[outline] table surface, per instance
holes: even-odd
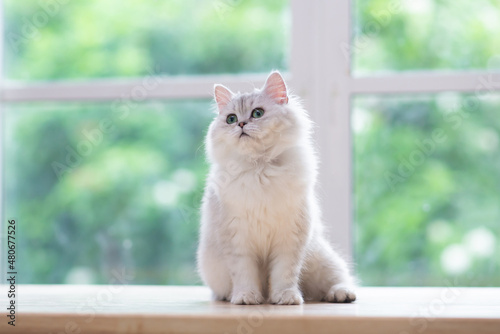
[[[7,324],[6,307],[9,303],[6,293],[0,293],[0,304],[2,311],[0,333],[136,333],[301,333],[343,333],[347,331],[359,333],[445,333],[451,331],[455,333],[500,333],[500,288],[470,288],[456,287],[418,288],[390,288],[368,287],[358,288],[358,300],[351,304],[311,303],[295,306],[260,305],[256,306],[235,305],[225,302],[210,301],[210,292],[206,287],[186,286],[64,285],[18,285],[17,291],[15,328]],[[7,286],[3,285],[1,289],[8,291]]]

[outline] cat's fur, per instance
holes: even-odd
[[[235,304],[259,304],[267,301],[276,304],[300,304],[305,300],[323,300],[331,302],[354,302],[353,280],[344,261],[330,246],[323,236],[320,213],[314,190],[317,172],[317,161],[310,135],[312,123],[296,97],[289,96],[282,76],[277,72],[272,72],[263,88],[250,93],[234,94],[222,85],[215,85],[215,99],[217,103],[218,114],[210,126],[206,140],[206,152],[211,165],[203,200],[198,262],[199,272],[203,280],[212,290],[216,300],[229,300]],[[253,108],[264,108],[264,115],[260,118],[251,118]],[[235,124],[227,124],[226,119],[229,114],[234,114],[239,118]]]

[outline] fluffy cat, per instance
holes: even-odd
[[[288,95],[287,88],[281,74],[276,71],[270,74],[263,88],[250,93],[233,93],[221,84],[214,86],[218,114],[210,125],[206,139],[206,152],[211,165],[203,198],[198,256],[198,265],[200,276],[213,292],[214,298],[218,300],[228,300],[235,304],[260,304],[266,301],[275,304],[301,304],[305,300],[322,300],[330,302],[352,302],[357,298],[353,290],[353,280],[344,261],[330,246],[323,236],[319,206],[314,191],[317,172],[317,160],[310,137],[312,123],[296,97]]]

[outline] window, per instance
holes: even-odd
[[[500,184],[500,151],[499,94],[491,89],[500,89],[500,45],[495,33],[500,27],[500,1],[373,1],[357,0],[354,5],[352,75],[360,80],[352,83],[370,82],[362,90],[351,94],[351,124],[353,143],[353,164],[356,262],[363,281],[370,285],[444,286],[451,280],[457,285],[500,286],[500,248],[497,243],[500,236],[500,212],[498,191]]]
[[[498,1],[358,1],[317,2],[313,5],[296,1],[292,21],[298,35],[291,65],[295,86],[304,98],[317,124],[317,136],[322,162],[320,180],[324,211],[333,241],[344,250],[351,250],[357,273],[363,283],[369,285],[447,285],[450,280],[459,285],[500,286],[499,241],[500,213],[498,207],[499,157],[498,91],[500,87],[499,57],[500,49],[496,36],[500,6]],[[406,175],[398,175],[398,167],[408,159],[417,159]],[[421,149],[424,141],[428,148],[427,153]],[[435,147],[426,143],[433,139]]]
[[[400,0],[312,1],[299,0],[247,1],[127,1],[45,2],[4,0],[3,5],[3,42],[0,46],[0,57],[3,61],[3,89],[1,101],[3,218],[16,217],[20,233],[20,283],[107,283],[113,270],[127,268],[134,271],[132,284],[196,284],[195,260],[199,202],[207,169],[202,142],[210,118],[210,96],[213,84],[219,81],[238,91],[261,85],[270,68],[284,71],[294,92],[303,98],[314,122],[321,161],[319,194],[331,242],[356,263],[355,270],[365,285],[444,285],[444,279],[456,279],[460,285],[500,285],[499,137],[500,44],[495,35],[499,28],[500,1],[406,1]]]

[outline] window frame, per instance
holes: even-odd
[[[286,79],[293,92],[301,97],[315,124],[315,138],[321,163],[319,173],[318,188],[323,210],[323,218],[331,241],[351,262],[353,258],[353,226],[354,222],[351,118],[351,99],[358,94],[440,93],[445,91],[481,93],[491,89],[480,84],[480,79],[492,73],[487,71],[452,71],[448,72],[432,71],[403,72],[357,77],[352,75],[350,58],[345,57],[345,46],[352,46],[352,2],[348,0],[328,1],[289,0],[292,20],[291,30],[290,68]],[[2,103],[33,101],[97,101],[122,99],[130,95],[136,86],[141,86],[146,78],[49,82],[26,84],[5,81],[2,72],[3,63],[4,31],[0,23],[0,128],[4,129]],[[239,74],[235,75],[218,75],[159,77],[159,85],[148,93],[147,99],[204,99],[211,98],[214,83],[222,83],[236,90],[248,90],[250,82],[259,88],[265,81],[267,74]],[[0,187],[2,187],[3,172],[2,153],[3,143],[0,135]],[[4,211],[3,188],[0,194],[1,211]],[[0,17],[3,17],[3,1],[0,0]]]

